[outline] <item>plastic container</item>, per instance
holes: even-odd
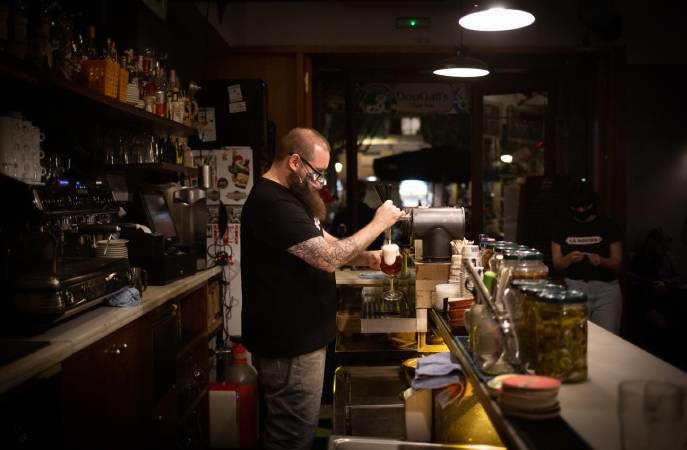
[[[555,377],[564,382],[579,382],[587,379],[587,326],[588,312],[586,295],[578,291],[567,291],[543,290],[536,294],[536,300],[532,306],[532,314],[530,318],[531,334],[534,352],[532,363],[532,367],[537,374]]]
[[[247,352],[244,346],[240,344],[235,344],[232,348],[232,364],[225,369],[225,381],[229,388],[237,392],[238,443],[240,448],[254,448],[257,442],[258,436],[258,408],[257,373],[247,362]]]

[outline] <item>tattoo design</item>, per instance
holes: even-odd
[[[350,260],[362,251],[359,244],[353,235],[350,237],[329,243],[322,237],[316,237],[294,245],[288,249],[289,252],[303,260],[312,266],[325,271],[334,272],[337,268]]]

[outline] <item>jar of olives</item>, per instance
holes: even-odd
[[[579,382],[587,379],[587,326],[588,312],[586,295],[578,291],[569,291],[549,290],[545,289],[535,294],[536,299],[531,306],[531,314],[528,318],[529,331],[533,346],[533,355],[531,355],[531,366],[537,374],[556,377],[563,382]]]
[[[538,300],[537,295],[546,290],[557,292],[562,292],[566,290],[565,286],[542,282],[543,280],[518,280],[518,282],[514,281],[520,291],[520,298],[522,311],[521,316],[515,324],[516,332],[519,341],[520,357],[521,362],[528,368],[533,368],[535,356],[534,330],[536,321],[536,307]]]

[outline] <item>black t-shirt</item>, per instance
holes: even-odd
[[[552,233],[552,240],[561,246],[561,254],[565,255],[575,250],[588,253],[595,253],[606,258],[610,257],[610,243],[621,242],[621,234],[618,226],[610,219],[598,217],[590,222],[579,222],[567,216],[556,223]],[[589,281],[593,280],[604,281],[611,281],[617,278],[614,270],[598,266],[593,266],[586,257],[581,261],[573,264],[563,270],[564,276],[571,279]]]
[[[325,346],[334,339],[336,331],[336,288],[334,274],[317,269],[287,251],[291,246],[318,236],[324,236],[321,227],[307,211],[303,203],[285,187],[268,179],[262,178],[257,180],[246,201],[241,214],[241,265],[243,302],[242,309],[242,337],[246,346],[251,352],[265,356],[294,356],[314,351]]]

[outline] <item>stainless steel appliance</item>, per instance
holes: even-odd
[[[193,248],[196,258],[196,270],[202,270],[207,267],[206,258],[206,238],[208,218],[209,214],[206,202],[206,191],[201,188],[181,186],[177,184],[170,184],[157,187],[164,196],[176,228],[177,239],[180,244]]]
[[[451,256],[450,240],[463,239],[465,231],[465,213],[463,208],[439,207],[437,208],[416,208],[412,209],[411,220],[410,224],[414,237],[422,239],[423,243],[423,259],[433,261],[450,260]]]
[[[138,202],[132,206],[140,210],[140,220],[151,228],[154,233],[146,233],[140,229],[125,227],[122,231],[122,237],[129,240],[129,255],[132,265],[144,268],[148,274],[148,280],[151,285],[163,285],[180,278],[194,274],[197,269],[197,252],[193,237],[196,223],[192,220],[194,216],[192,208],[180,208],[180,218],[178,222],[173,218],[169,205],[174,204],[173,196],[176,191],[184,191],[184,188],[176,185],[164,186],[143,186],[137,194]],[[204,258],[205,252],[204,244],[201,251]],[[173,198],[168,203],[167,196]]]
[[[58,259],[55,272],[51,269],[26,273],[15,281],[15,309],[22,314],[29,315],[41,322],[52,322],[60,320],[101,303],[107,295],[127,286],[127,271],[129,267],[128,260],[124,258],[75,257]]]

